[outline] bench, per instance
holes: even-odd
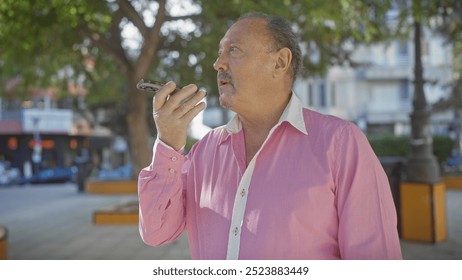
[[[122,204],[115,205],[104,209],[102,209],[94,212],[93,219],[93,223],[97,225],[130,225],[128,224],[134,225],[138,224],[139,218],[139,210],[138,201],[131,202]]]
[[[85,189],[87,193],[96,194],[137,194],[137,180],[119,180],[121,181],[114,180],[110,180],[106,181],[102,180],[101,181],[97,180],[88,180],[86,183]]]

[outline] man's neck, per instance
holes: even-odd
[[[288,95],[286,99],[266,107],[267,109],[261,107],[247,114],[239,114],[239,116],[245,136],[246,151],[247,165],[262,146],[270,131],[278,122],[286,107],[290,99],[290,95]]]
[[[261,105],[257,108],[252,108],[247,112],[238,113],[238,115],[244,129],[244,130],[255,133],[267,133],[276,125],[284,111],[290,99],[291,94],[286,95],[279,98],[274,97],[273,102],[262,101]]]

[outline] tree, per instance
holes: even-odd
[[[67,65],[72,65],[74,79],[80,73],[85,73],[89,82],[102,79],[96,76],[108,77],[94,70],[94,74],[84,67],[81,60],[89,57],[95,60],[95,64],[100,68],[105,66],[119,71],[105,71],[111,75],[117,75],[110,82],[117,82],[119,77],[124,77],[127,95],[126,101],[127,107],[126,118],[135,172],[150,162],[148,143],[150,129],[146,121],[147,117],[148,97],[138,92],[135,86],[139,79],[149,77],[164,36],[161,30],[165,23],[181,19],[170,16],[168,12],[169,8],[165,0],[153,1],[130,1],[126,0],[110,1],[87,1],[83,0],[71,1],[62,0],[50,1],[19,1],[7,0],[0,3],[0,36],[2,59],[2,72],[21,74],[28,83],[50,83],[50,77],[56,76],[60,69]],[[128,25],[135,27],[142,42],[137,50],[130,49],[125,44],[122,33]],[[113,91],[115,87],[105,87]],[[106,92],[98,94],[99,98]],[[147,24],[150,19],[153,24]],[[43,76],[43,80],[37,79]],[[116,68],[112,61],[116,63]]]
[[[164,80],[173,79],[184,85],[192,81],[209,89],[215,88],[215,73],[211,66],[215,58],[219,40],[232,21],[242,14],[251,11],[259,11],[280,15],[293,21],[306,52],[304,60],[305,70],[303,75],[322,75],[331,64],[355,64],[349,57],[356,43],[372,42],[384,37],[384,15],[390,6],[389,0],[342,0],[330,1],[316,0],[294,1],[245,1],[241,0],[219,1],[155,1],[141,0],[137,1],[121,0],[94,1],[88,0],[47,0],[25,1],[5,0],[0,3],[0,33],[1,71],[7,76],[22,75],[27,84],[41,84],[59,83],[64,84],[63,80],[75,79],[80,75],[85,75],[87,86],[90,90],[89,101],[95,102],[121,100],[126,109],[126,117],[134,174],[149,163],[152,149],[148,145],[149,135],[155,129],[146,121],[151,119],[148,113],[151,101],[147,95],[139,93],[135,86],[140,78],[154,77]],[[128,30],[134,30],[136,44],[129,45],[125,35]],[[70,65],[74,72],[63,78],[60,74],[65,65]],[[83,59],[90,59],[95,70],[81,63]],[[184,7],[182,14],[175,13],[178,7]]]
[[[407,174],[409,181],[420,182],[434,183],[440,180],[439,176],[439,166],[432,152],[432,138],[430,126],[430,121],[431,109],[427,103],[424,91],[423,69],[421,59],[421,31],[422,25],[438,31],[446,37],[448,42],[454,44],[456,50],[461,35],[462,27],[462,21],[460,17],[462,10],[462,3],[457,0],[445,0],[441,1],[427,0],[414,0],[410,1],[394,1],[402,7],[400,15],[401,20],[396,29],[399,35],[412,28],[414,36],[415,54],[415,68],[413,110],[411,117],[412,136],[411,145],[411,152],[408,159]],[[458,97],[455,89],[452,100],[457,102]]]

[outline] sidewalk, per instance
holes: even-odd
[[[139,259],[150,260],[165,259],[169,260],[190,259],[187,239],[185,234],[174,243],[160,247],[151,247],[143,243],[139,236],[137,225],[112,226],[100,225],[94,225],[92,221],[93,212],[112,205],[129,202],[138,200],[136,195],[107,195],[79,194],[74,184],[55,184],[8,187],[0,187],[0,225],[8,227],[8,258],[32,260],[45,259],[71,259],[75,260],[94,259],[105,259],[109,260],[126,259]],[[462,190],[447,190],[447,205],[448,237],[446,241],[436,245],[402,241],[403,258],[408,259],[457,259],[462,260]]]
[[[136,195],[99,195],[78,193],[75,184],[56,184],[47,186],[32,185],[24,187],[0,188],[0,224],[8,227],[8,259],[71,259],[75,260],[96,259],[116,260],[121,259],[166,259],[170,260],[181,259],[190,259],[187,240],[184,236],[172,244],[161,247],[151,247],[144,244],[139,235],[137,225],[108,226],[104,225],[94,225],[92,220],[94,211],[113,205],[137,200]]]

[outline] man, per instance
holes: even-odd
[[[289,24],[283,19],[262,14],[251,14],[241,18],[229,28],[219,45],[218,58],[214,64],[220,96],[220,104],[236,112],[236,117],[225,126],[214,129],[194,146],[187,156],[183,155],[188,123],[206,106],[200,101],[206,94],[194,85],[188,85],[174,94],[175,84],[169,81],[156,95],[153,102],[154,118],[158,133],[152,163],[139,173],[140,235],[147,244],[157,246],[173,241],[187,230],[192,259],[401,259],[401,254],[396,225],[396,214],[387,177],[365,137],[357,127],[350,123],[331,116],[325,116],[302,107],[301,103],[291,89],[301,61],[301,52]],[[181,100],[196,93],[192,100],[184,104]]]

